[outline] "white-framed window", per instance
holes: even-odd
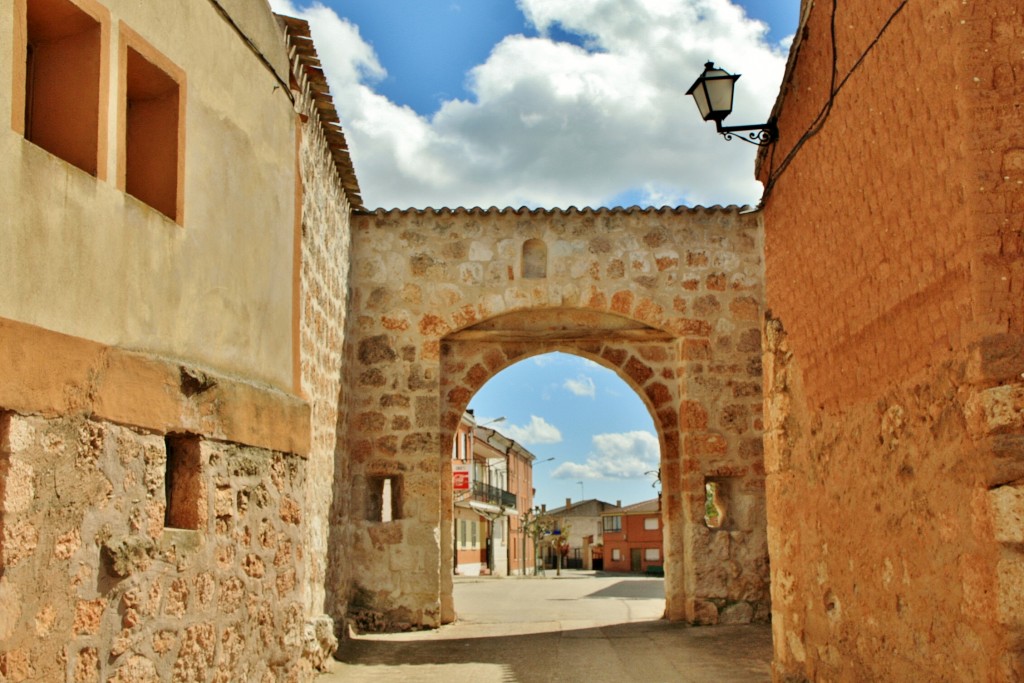
[[[613,562],[614,561],[620,561],[621,559],[621,553],[620,549],[616,548],[613,548],[611,553]]]
[[[659,561],[661,558],[660,553],[660,549],[656,548],[647,548],[644,552],[645,560],[650,561]]]
[[[648,517],[644,519],[644,530],[657,530],[659,527],[659,519],[656,517]]]

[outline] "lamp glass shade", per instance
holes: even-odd
[[[703,120],[707,121],[711,120],[720,122],[731,113],[733,102],[733,97],[735,82],[741,75],[732,75],[721,69],[715,68],[713,62],[707,62],[705,66],[705,70],[686,93],[694,98]]]

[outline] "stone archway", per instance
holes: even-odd
[[[536,355],[554,352],[564,352],[589,359],[615,372],[636,394],[646,406],[654,423],[658,437],[665,483],[662,495],[666,503],[663,517],[666,560],[666,602],[669,613],[684,613],[683,602],[686,593],[683,578],[689,574],[682,533],[688,507],[678,503],[683,497],[681,472],[678,419],[676,414],[681,378],[678,340],[672,335],[617,315],[578,309],[541,309],[508,313],[446,336],[441,345],[441,418],[442,444],[450,442],[460,419],[472,396],[489,380],[511,365]],[[441,454],[442,517],[441,530],[442,562],[450,566],[452,558],[452,504],[450,447]],[[451,598],[453,581],[449,573],[442,576],[442,621],[454,620],[455,612]]]
[[[334,522],[348,527],[351,546],[331,548],[335,561],[355,566],[353,606],[378,612],[384,620],[434,626],[453,618],[450,567],[450,438],[471,394],[503,367],[534,353],[561,350],[590,357],[615,370],[634,387],[653,412],[662,446],[668,617],[699,623],[767,619],[768,581],[761,432],[760,304],[762,295],[761,227],[758,215],[716,208],[696,209],[565,211],[396,211],[357,215],[353,222],[351,313],[346,366],[350,422],[341,447],[349,450],[353,519]],[[731,528],[709,529],[703,522],[705,481],[728,483]],[[382,521],[377,490],[383,481],[398,494],[394,520]]]

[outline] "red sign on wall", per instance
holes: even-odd
[[[470,488],[470,476],[469,465],[455,464],[453,467],[453,491],[468,491]]]

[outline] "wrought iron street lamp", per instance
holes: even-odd
[[[759,125],[735,126],[723,126],[722,121],[732,112],[735,81],[741,76],[728,73],[722,69],[717,68],[710,61],[705,64],[705,70],[686,93],[694,98],[703,120],[715,122],[717,131],[728,140],[733,139],[735,133],[746,133],[736,137],[742,141],[761,146],[767,145],[777,140],[777,129],[773,121]]]

